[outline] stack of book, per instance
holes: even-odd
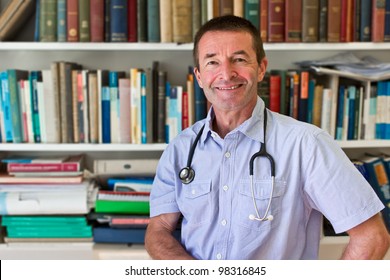
[[[96,201],[95,213],[91,213],[89,217],[95,224],[93,231],[94,241],[98,243],[144,243],[144,236],[146,228],[149,222],[149,198],[152,180],[146,178],[145,181],[140,183],[135,183],[132,187],[129,184],[115,187],[111,190],[99,190]],[[134,179],[137,181],[142,181],[142,179]]]
[[[97,191],[95,183],[87,178],[83,177],[84,155],[62,157],[14,158],[2,159],[2,167],[6,173],[0,175],[0,215],[2,215],[2,226],[6,228],[6,241],[35,241],[39,240],[52,241],[67,241],[75,239],[79,241],[85,241],[92,238],[92,230],[87,224],[86,216],[94,205]]]

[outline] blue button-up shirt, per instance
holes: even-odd
[[[264,102],[259,98],[251,118],[229,133],[222,139],[212,129],[213,112],[211,109],[206,119],[198,122],[184,131],[168,145],[160,160],[151,195],[151,217],[166,213],[181,212],[183,216],[181,242],[190,254],[199,259],[314,259],[318,257],[319,244],[322,222],[322,213],[330,220],[337,233],[345,231],[359,224],[380,211],[384,207],[370,186],[344,153],[327,133],[315,126],[297,121],[289,117],[268,111],[266,143],[268,152],[275,160],[276,182],[269,214],[273,215],[274,220],[261,222],[252,220],[248,217],[255,214],[250,186],[249,171],[249,160],[254,153],[258,152],[264,139],[263,130],[263,118]],[[271,188],[269,160],[259,157],[254,163],[254,193],[260,216],[264,215],[270,196]],[[191,165],[195,171],[195,180],[187,185],[182,183],[178,176],[179,171],[186,166],[189,150],[198,132],[206,122],[205,128],[196,147]]]

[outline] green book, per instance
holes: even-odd
[[[11,69],[7,70],[8,78],[8,82],[10,97],[10,105],[12,125],[13,137],[13,143],[19,143],[23,142],[24,137],[23,136],[22,112],[21,107],[21,96],[19,82],[22,80],[28,80],[28,75],[29,75],[28,71],[22,70]]]
[[[40,0],[39,22],[39,40],[42,42],[53,42],[57,41],[57,0]]]
[[[87,225],[86,217],[84,216],[27,216],[2,216],[1,226],[8,226],[12,227],[17,226],[60,226],[64,225],[69,226],[83,226]]]
[[[20,238],[34,237],[45,238],[63,238],[78,237],[83,238],[88,237],[92,237],[92,226],[83,226],[71,227],[67,225],[57,226],[52,227],[48,226],[30,227],[7,227],[7,237],[15,238],[19,237]]]
[[[80,42],[90,42],[90,0],[81,0],[83,1],[79,1],[79,38]]]
[[[255,27],[259,29],[260,21],[259,11],[260,9],[260,4],[259,0],[245,0],[244,5],[244,18],[252,22],[252,23]]]
[[[95,208],[95,212],[100,213],[119,213],[140,214],[149,214],[149,201],[117,201],[101,200],[97,200],[96,203]]]

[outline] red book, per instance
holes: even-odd
[[[285,0],[286,1],[285,20],[285,38],[286,42],[301,42],[302,38],[302,0]]]
[[[60,158],[56,160],[43,158],[37,159],[33,159],[30,163],[25,163],[11,162],[7,164],[7,171],[10,173],[25,172],[23,173],[30,172],[74,172],[81,171],[83,167],[83,163],[84,155],[78,155],[74,156],[70,156],[65,158]]]
[[[78,4],[78,0],[68,0],[67,3],[67,41],[70,42],[78,42],[79,40],[79,16],[78,9],[79,5]]]
[[[270,100],[269,109],[272,111],[276,112],[280,112],[280,101],[281,81],[281,77],[278,75],[271,75],[270,78],[270,90],[269,88],[270,96]]]
[[[385,21],[385,1],[383,0],[373,0],[372,3],[372,42],[382,42],[384,41]]]
[[[104,15],[104,0],[90,0],[90,16],[91,42],[103,42],[104,40],[104,26],[105,20]]]
[[[267,42],[268,40],[268,0],[260,0],[260,35],[263,42]]]
[[[268,23],[268,41],[271,42],[284,42],[285,38],[284,39],[285,29],[285,1],[283,0],[270,0],[269,2],[268,13],[269,22]]]
[[[353,41],[354,19],[354,4],[352,0],[342,0],[341,2],[340,23],[340,42],[349,42]]]
[[[189,108],[188,97],[188,93],[187,91],[183,91],[182,100],[182,130],[187,129],[185,128],[189,127]]]
[[[137,37],[137,0],[129,0],[128,3],[128,41],[131,42],[137,42],[138,38]]]

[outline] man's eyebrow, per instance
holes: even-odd
[[[248,56],[248,53],[244,50],[239,50],[233,53],[235,55],[243,55]]]
[[[204,59],[212,58],[212,57],[216,56],[216,53],[207,53],[204,57]]]

